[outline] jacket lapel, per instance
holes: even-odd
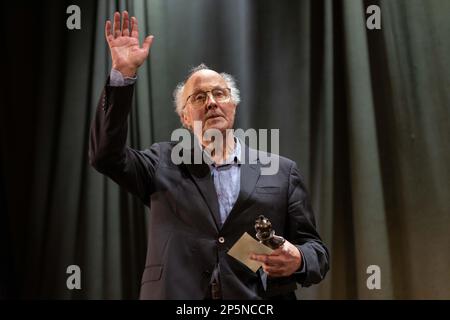
[[[249,148],[242,142],[243,149],[240,151],[244,153],[241,158],[243,159],[240,170],[240,191],[236,202],[222,227],[223,230],[228,225],[235,215],[239,213],[242,209],[255,188],[257,182],[260,175],[260,166],[258,159],[257,151]],[[220,210],[214,183],[209,166],[205,163],[199,164],[193,164],[193,155],[190,164],[184,164],[189,172],[192,178],[208,207],[215,223],[217,230],[221,230]],[[194,152],[192,148],[191,153],[192,156]]]
[[[184,164],[186,167],[192,178],[208,207],[215,223],[217,230],[220,230],[221,223],[220,220],[220,215],[219,206],[214,184],[209,166],[203,162],[200,164],[194,164],[192,156],[191,163],[192,164]],[[191,149],[191,155],[195,152]]]

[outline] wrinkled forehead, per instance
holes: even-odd
[[[220,74],[212,70],[200,70],[191,75],[185,84],[185,88],[184,93],[189,94],[194,91],[199,90],[210,90],[216,87],[220,87],[224,88],[227,87],[226,81],[224,79]]]

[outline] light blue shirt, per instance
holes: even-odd
[[[211,174],[213,178],[220,210],[221,225],[223,225],[237,200],[240,190],[240,173],[241,151],[241,144],[239,139],[235,138],[235,146],[234,150],[223,163],[219,165],[213,164],[210,165]]]
[[[115,69],[111,69],[110,78],[110,86],[118,87],[131,85],[134,84],[137,78],[136,76],[134,77],[124,77],[121,72]]]

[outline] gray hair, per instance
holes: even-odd
[[[195,72],[203,70],[212,70],[203,63],[191,69],[188,74],[184,81],[180,82],[176,87],[173,93],[175,108],[176,113],[179,115],[182,124],[184,125],[182,120],[182,116],[184,111],[185,101],[183,101],[183,93],[186,82]],[[227,84],[231,91],[231,99],[234,104],[238,105],[240,102],[240,92],[236,85],[236,81],[232,75],[222,72],[220,74]]]

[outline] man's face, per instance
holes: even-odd
[[[194,106],[189,100],[185,107],[183,117],[183,121],[186,127],[193,128],[194,121],[202,121],[202,134],[207,130],[212,128],[220,130],[223,134],[228,129],[233,128],[236,108],[236,106],[232,100],[225,103],[220,103],[215,100],[210,91],[208,94],[208,98],[203,106]],[[183,93],[183,102],[191,95],[203,91],[205,92],[220,88],[227,90],[227,84],[220,74],[211,70],[201,70],[194,73],[188,80],[185,85]]]

